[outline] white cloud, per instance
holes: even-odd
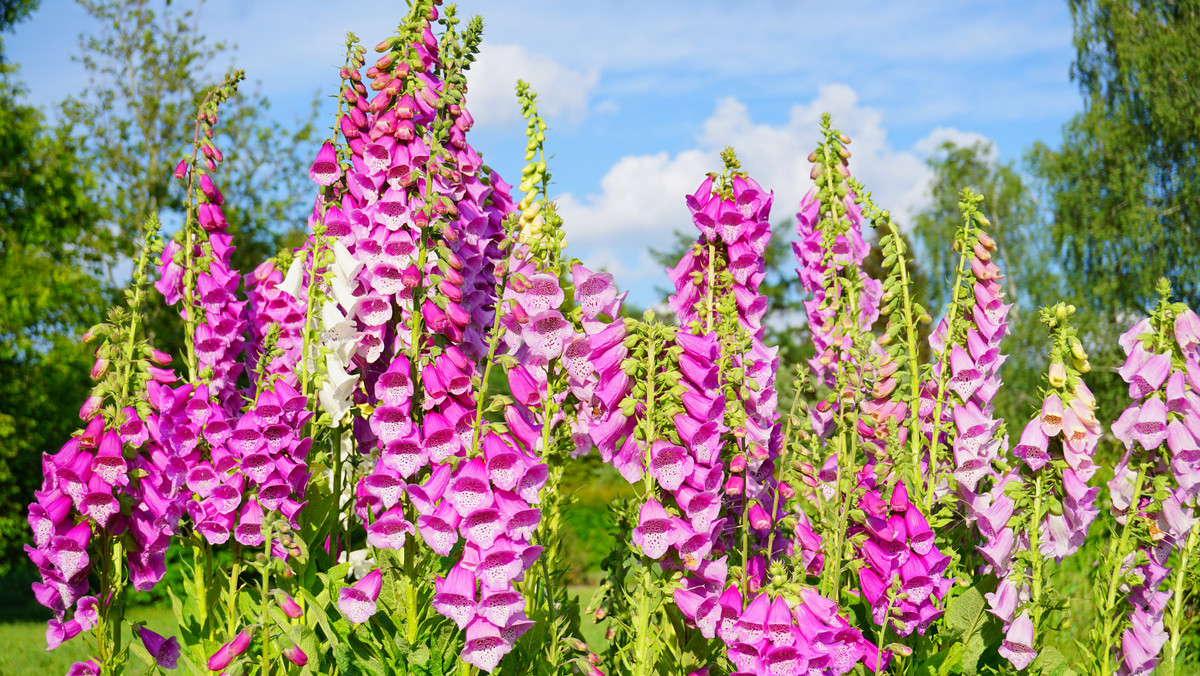
[[[526,80],[537,93],[539,113],[548,118],[565,117],[573,123],[581,121],[588,112],[589,98],[599,79],[599,69],[576,70],[566,67],[546,55],[531,52],[521,45],[485,43],[481,47],[479,57],[468,73],[468,101],[477,123],[481,125],[501,125],[519,123],[522,119],[515,92],[517,79]]]
[[[881,111],[861,104],[853,88],[838,83],[821,87],[812,102],[793,105],[786,120],[777,125],[755,122],[747,106],[733,97],[722,98],[703,124],[695,147],[672,155],[665,152],[621,157],[603,177],[599,193],[582,197],[565,193],[558,200],[571,242],[586,252],[588,260],[608,263],[626,285],[640,280],[661,283],[661,272],[650,258],[637,252],[670,244],[673,230],[691,231],[690,218],[683,199],[701,183],[706,172],[719,170],[719,150],[734,145],[744,170],[766,188],[775,192],[772,220],[775,224],[794,214],[804,193],[811,188],[807,156],[819,141],[821,114],[830,112],[834,126],[852,139],[850,166],[853,174],[871,190],[876,203],[905,220],[923,205],[931,173],[923,161],[944,139],[966,144],[987,138],[980,134],[949,127],[938,127],[906,149],[892,147]]]
[[[989,138],[976,132],[964,131],[949,127],[938,126],[912,146],[915,151],[924,155],[936,153],[944,142],[950,142],[961,147],[968,147],[978,142],[986,144],[991,143]],[[994,161],[998,154],[998,150],[993,142],[988,157],[989,161]]]
[[[595,245],[620,249],[661,245],[670,241],[672,231],[687,224],[688,212],[684,202],[685,196],[695,190],[706,172],[714,168],[718,156],[709,150],[691,149],[672,156],[665,152],[648,155],[623,156],[605,175],[600,184],[601,193],[581,200],[570,194],[563,195],[558,199],[559,211],[563,216],[569,239],[581,245]]]

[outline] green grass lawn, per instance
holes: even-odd
[[[95,646],[88,641],[89,635],[80,635],[51,652],[46,650],[45,635],[46,625],[41,622],[0,622],[0,676],[59,676],[66,673],[72,663],[85,660],[94,653]],[[130,621],[143,623],[151,629],[167,637],[175,633],[175,618],[169,607],[139,607],[130,610],[128,614]],[[131,673],[139,674],[144,672],[144,664],[133,656],[130,660]]]
[[[576,594],[579,599],[579,606],[581,614],[580,623],[582,638],[592,652],[602,653],[609,643],[604,635],[607,628],[607,622],[595,623],[592,616],[582,612],[587,606],[597,588],[596,586],[578,586],[570,588],[570,592]]]

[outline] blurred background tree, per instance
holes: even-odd
[[[1076,59],[1071,72],[1082,93],[1084,109],[1065,124],[1059,149],[1037,142],[1026,154],[1047,211],[1046,228],[1053,238],[1055,266],[1045,271],[1062,276],[1063,299],[1080,307],[1081,335],[1094,367],[1093,387],[1104,415],[1115,418],[1124,407],[1125,390],[1115,370],[1125,359],[1114,338],[1153,307],[1156,281],[1164,275],[1171,281],[1177,300],[1200,307],[1200,143],[1200,3],[1196,0],[1069,0],[1075,26]]]
[[[1195,0],[1069,0],[1075,24],[1076,59],[1071,72],[1083,95],[1084,109],[1064,126],[1062,144],[1057,150],[1039,142],[1028,153],[1035,175],[1044,182],[1055,243],[1060,249],[1062,268],[1074,286],[1090,291],[1080,300],[1096,311],[1123,323],[1134,313],[1146,315],[1153,305],[1155,281],[1163,275],[1171,279],[1178,298],[1192,307],[1200,305],[1200,279],[1195,262],[1200,252],[1200,114],[1200,3]]]
[[[62,128],[47,121],[41,111],[24,103],[15,65],[0,60],[0,226],[0,380],[0,576],[25,559],[21,545],[30,537],[25,518],[26,505],[41,482],[41,452],[59,447],[78,423],[76,412],[88,392],[89,354],[75,337],[99,319],[112,297],[110,287],[98,281],[102,264],[114,251],[112,238],[98,224],[102,211],[92,196],[96,187],[95,176],[82,158],[78,142]],[[32,0],[0,1],[0,33],[30,14],[36,3]]]
[[[80,4],[95,20],[95,32],[81,35],[78,59],[91,79],[87,89],[66,99],[54,118],[25,102],[15,65],[0,61],[0,244],[0,486],[0,575],[30,568],[21,546],[29,538],[24,512],[41,480],[40,453],[55,452],[79,425],[77,412],[89,390],[90,351],[77,337],[99,320],[127,281],[143,218],[155,212],[170,230],[182,223],[183,186],[170,175],[176,163],[191,147],[196,107],[210,84],[220,78],[214,63],[231,51],[224,43],[212,43],[197,30],[193,11],[164,0],[81,0]],[[286,125],[276,119],[262,94],[244,92],[224,106],[215,142],[227,154],[216,180],[227,198],[225,212],[239,243],[233,262],[245,274],[281,248],[302,242],[313,193],[306,170],[317,149],[316,106]],[[160,348],[176,352],[182,338],[176,311],[158,305],[146,328]],[[37,0],[0,0],[0,32],[37,10]]]

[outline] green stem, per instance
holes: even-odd
[[[262,633],[261,676],[265,676],[269,673],[270,657],[270,648],[271,644],[268,620],[268,610],[269,606],[268,599],[268,591],[270,587],[270,568],[272,560],[272,523],[268,521],[264,540],[265,557],[262,567],[261,608],[260,623],[260,629]]]
[[[1184,612],[1184,606],[1187,589],[1187,575],[1190,556],[1200,543],[1200,527],[1193,526],[1181,554],[1180,562],[1176,569],[1172,600],[1172,614],[1170,632],[1170,650],[1169,657],[1166,661],[1169,666],[1171,675],[1175,674],[1175,661],[1180,652],[1180,643],[1183,636]]]
[[[897,265],[900,276],[906,331],[906,342],[908,354],[910,380],[909,423],[910,427],[909,442],[912,446],[913,466],[918,479],[920,463],[920,417],[915,413],[919,410],[920,400],[920,368],[916,319],[913,315],[913,304],[906,260],[902,255],[904,244],[899,231],[889,217],[888,226],[897,250]],[[921,482],[918,480],[911,482],[921,490]]]
[[[227,601],[228,615],[228,630],[230,637],[236,633],[237,625],[237,609],[236,600],[240,573],[241,557],[241,547],[240,543],[236,543],[234,547],[234,559],[229,578],[229,584]]]
[[[195,240],[195,187],[196,165],[199,153],[202,118],[198,111],[194,131],[192,154],[188,168],[187,203],[185,213],[184,275],[185,331],[186,358],[190,382],[197,382],[195,341],[196,315],[198,308],[195,302],[195,291],[196,277],[193,264]],[[231,83],[232,78],[227,78],[222,84],[208,92],[197,110],[203,111],[215,93]]]
[[[1038,631],[1041,624],[1043,609],[1041,598],[1043,583],[1043,566],[1044,560],[1040,553],[1040,528],[1042,515],[1043,481],[1042,473],[1038,471],[1035,481],[1034,507],[1028,529],[1030,544],[1029,549],[1032,555],[1031,576],[1031,595],[1030,604],[1032,609],[1033,641],[1032,647],[1036,648],[1038,644]]]
[[[957,336],[956,330],[960,315],[959,298],[968,265],[968,255],[972,251],[964,242],[956,273],[956,280],[952,289],[952,300],[947,315],[947,329],[942,354],[938,356],[942,364],[942,369],[938,379],[938,387],[933,416],[933,432],[930,441],[929,467],[927,471],[928,481],[925,498],[926,514],[931,513],[936,485],[941,478],[939,453],[941,444],[940,439],[943,429],[943,409],[951,371],[949,356]],[[971,213],[965,216],[962,236],[964,240],[971,230]]]
[[[1126,520],[1120,537],[1116,544],[1110,547],[1109,553],[1111,568],[1109,573],[1108,586],[1103,605],[1099,611],[1104,620],[1100,640],[1102,648],[1097,656],[1102,660],[1102,675],[1109,676],[1111,672],[1110,663],[1113,641],[1116,637],[1117,626],[1123,617],[1123,612],[1119,617],[1115,610],[1118,591],[1124,576],[1124,559],[1127,552],[1129,537],[1132,531],[1132,521],[1136,517],[1141,490],[1146,470],[1144,465],[1139,467],[1129,508],[1126,513]],[[1115,545],[1116,551],[1112,550]]]
[[[880,628],[877,646],[880,661],[883,657],[883,648],[885,641],[886,633],[888,626],[891,621],[890,613],[893,607],[895,598],[893,589],[888,589],[888,605],[884,616],[884,620]]]
[[[301,358],[301,394],[307,398],[315,375],[321,371],[323,367],[319,359],[315,359],[310,372],[308,364],[312,347],[319,339],[317,332],[317,292],[320,285],[317,280],[318,263],[325,237],[321,234],[314,233],[311,249],[312,262],[309,272],[309,281]],[[324,232],[324,216],[329,204],[322,205],[322,217],[318,227]],[[309,406],[315,402],[309,402]]]
[[[495,291],[496,302],[494,306],[492,330],[489,336],[489,349],[487,358],[484,364],[484,368],[476,403],[476,414],[472,434],[472,440],[470,457],[477,457],[479,449],[479,444],[483,426],[483,410],[496,353],[500,340],[499,326],[501,321],[503,302],[503,289],[507,288],[509,273],[508,265],[505,265],[504,271],[497,283]]]
[[[415,582],[417,574],[416,565],[417,546],[414,538],[408,537],[404,545],[404,563],[406,603],[407,609],[406,637],[410,645],[415,644],[418,636],[419,620],[419,612],[416,583]]]
[[[650,618],[657,610],[653,605],[649,596],[651,587],[654,582],[651,571],[651,561],[643,554],[641,577],[636,594],[634,619],[634,676],[647,676],[655,672],[655,666],[653,656],[653,646],[657,637],[652,636]]]
[[[779,500],[778,487],[781,479],[782,469],[786,461],[788,446],[787,440],[791,438],[792,421],[795,417],[797,405],[800,398],[800,393],[796,392],[791,405],[785,425],[784,442],[781,446],[780,454],[776,461],[774,469],[776,484],[776,494],[771,511],[772,528],[769,534],[766,555],[769,559],[773,552],[773,543],[777,528],[777,524]]]
[[[714,287],[715,281],[715,244],[711,241],[707,243],[708,261],[705,311],[706,309],[706,334],[711,332],[713,328],[716,311],[713,304]]]
[[[199,623],[203,634],[206,628],[208,611],[206,577],[207,569],[204,563],[204,554],[201,546],[207,546],[199,535],[195,534],[197,542],[193,544],[192,551],[193,570],[196,593],[196,604]]]
[[[645,491],[645,499],[648,499],[654,495],[653,480],[649,473],[649,469],[651,465],[650,451],[656,432],[654,422],[654,408],[656,392],[655,388],[656,378],[656,355],[657,347],[651,334],[647,331],[647,366],[645,427],[646,433],[644,439],[646,448],[643,460]]]
[[[749,482],[748,465],[742,469],[743,481],[741,507],[741,522],[742,528],[741,551],[742,573],[743,610],[750,601],[749,587],[748,583],[749,579],[748,567],[749,559],[749,534],[750,526],[747,515],[749,501],[748,496]],[[744,437],[740,446],[743,457],[745,453]]]

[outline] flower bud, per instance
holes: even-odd
[[[103,402],[101,396],[93,395],[87,398],[84,403],[79,412],[79,416],[81,420],[88,421],[94,419],[99,412]]]
[[[307,664],[308,660],[306,655],[302,649],[297,645],[293,644],[290,648],[284,649],[282,653],[284,657],[297,666],[303,667]]]
[[[187,159],[182,159],[176,166],[173,172],[174,177],[178,179],[182,179],[186,176],[188,167],[188,163]]]
[[[420,282],[420,273],[416,265],[411,265],[401,272],[401,280],[403,285],[407,288],[415,288]]]
[[[1066,376],[1065,367],[1062,361],[1055,359],[1050,366],[1048,378],[1049,384],[1055,388],[1061,388],[1065,386],[1066,380]]]
[[[736,496],[742,494],[744,487],[744,478],[740,475],[734,474],[729,477],[725,484],[724,489],[725,494],[729,496]]]
[[[1077,338],[1072,338],[1070,345],[1071,352],[1074,358],[1081,361],[1087,361],[1088,356],[1081,343]]]
[[[279,593],[282,598],[278,604],[285,615],[292,619],[298,619],[304,615],[303,610],[295,600],[284,592],[280,591]]]
[[[108,371],[110,364],[110,360],[106,358],[98,358],[95,362],[91,371],[91,379],[98,380],[104,376]]]
[[[231,652],[233,656],[238,656],[244,653],[249,646],[253,635],[253,627],[248,627],[240,632],[229,644]]]

